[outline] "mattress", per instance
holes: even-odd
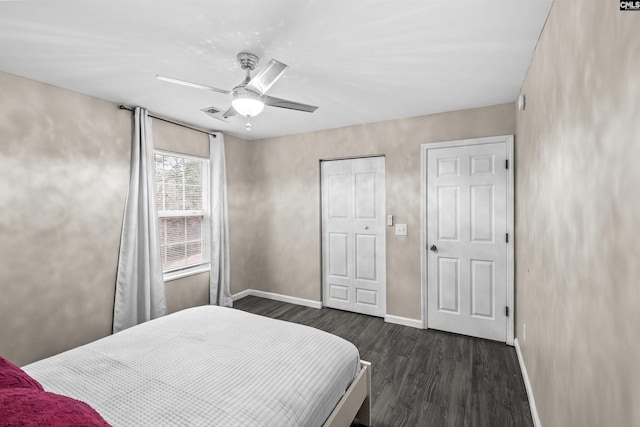
[[[206,306],[188,309],[137,326],[99,340],[23,367],[25,371],[39,381],[46,390],[69,396],[87,403],[95,409],[113,426],[213,425],[226,426],[319,426],[323,424],[359,371],[359,354],[354,345],[336,336],[310,327],[268,318],[229,308]]]

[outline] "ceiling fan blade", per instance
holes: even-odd
[[[300,111],[308,112],[312,113],[319,107],[287,100],[269,96],[264,96],[264,100],[265,104],[270,106],[289,109]]]
[[[190,87],[207,90],[224,94],[229,94],[232,92],[230,91],[216,88],[182,80],[172,78],[159,75],[156,75],[156,79],[176,84],[178,84]]]
[[[289,66],[276,60],[271,59],[268,65],[250,80],[246,87],[261,94],[265,94],[282,75]]]

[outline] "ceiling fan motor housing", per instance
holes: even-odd
[[[244,52],[240,52],[237,56],[237,60],[243,70],[253,71],[256,67],[259,61],[258,56],[250,53]]]

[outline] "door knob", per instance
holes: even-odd
[[[369,226],[364,226],[364,229],[367,230],[369,229]]]
[[[435,245],[431,245],[430,250],[436,253],[438,252],[438,250],[436,246]]]

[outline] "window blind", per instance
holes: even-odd
[[[183,156],[156,151],[155,158],[156,205],[158,212],[158,223],[160,239],[160,247],[164,273],[202,264],[209,262],[209,241],[207,229],[208,209],[208,160],[199,158]]]

